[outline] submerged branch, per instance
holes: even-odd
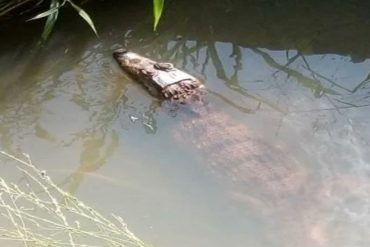
[[[340,110],[345,109],[359,108],[370,107],[370,104],[366,104],[362,105],[354,105],[333,107],[323,108],[316,109],[300,110],[289,111],[288,114],[293,113],[303,113],[312,112],[329,111],[336,111]]]
[[[314,91],[315,95],[320,96],[324,94],[329,94],[336,95],[339,93],[338,92],[330,88],[324,86],[319,80],[310,78],[297,71],[290,68],[282,65],[277,62],[268,54],[256,48],[252,48],[252,49],[255,53],[260,55],[264,59],[267,64],[273,68],[278,69],[286,73],[296,79],[301,85]]]

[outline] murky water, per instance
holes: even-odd
[[[158,33],[151,32],[150,8],[144,3],[95,3],[90,10],[100,31],[100,39],[96,38],[74,13],[65,13],[50,42],[42,48],[36,46],[41,25],[37,23],[6,27],[1,31],[0,60],[0,149],[16,154],[29,153],[36,164],[48,171],[62,187],[104,212],[122,215],[132,230],[146,241],[160,247],[181,246],[368,246],[370,242],[370,148],[370,86],[369,81],[370,59],[368,3],[353,1],[345,4],[332,1],[325,3],[282,3],[222,1],[210,7],[207,1],[170,2]],[[168,61],[201,78],[209,91],[208,103],[216,117],[201,120],[201,130],[190,124],[192,116],[184,108],[174,111],[150,96],[144,89],[125,76],[112,58],[112,49],[124,45],[137,52],[157,60]],[[259,157],[247,154],[256,150],[277,162],[275,167],[263,160],[245,171],[232,169],[249,160],[254,163]],[[248,139],[249,133],[257,142],[255,149],[247,150],[244,144],[231,146],[226,141]],[[177,137],[190,130],[190,140]],[[215,148],[210,147],[219,139],[226,140]],[[274,172],[281,175],[265,179]],[[284,182],[284,173],[292,179]],[[6,162],[0,169],[5,174]]]

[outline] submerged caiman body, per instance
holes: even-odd
[[[289,227],[289,232],[295,232],[298,228],[297,241],[291,246],[321,246],[325,241],[323,228],[317,220],[317,205],[320,199],[316,197],[315,189],[308,187],[309,173],[306,167],[284,151],[284,149],[266,142],[259,138],[246,126],[234,120],[226,114],[213,109],[208,105],[204,103],[205,92],[204,87],[198,79],[186,73],[175,68],[171,63],[159,63],[124,49],[119,49],[114,52],[114,56],[122,69],[135,80],[145,87],[155,97],[172,102],[179,105],[179,110],[187,108],[185,120],[173,130],[175,139],[179,140],[180,144],[199,152],[206,158],[206,170],[215,176],[217,180],[229,195],[249,208],[258,210],[259,212],[277,215],[287,215],[282,219]],[[189,109],[194,114],[189,114]],[[283,229],[282,235],[286,235]]]
[[[262,210],[261,205],[272,207],[283,206],[289,200],[299,195],[307,178],[307,170],[292,157],[285,154],[283,150],[260,139],[246,126],[235,121],[226,114],[212,109],[202,102],[205,96],[204,87],[200,81],[192,76],[175,68],[171,63],[159,63],[124,49],[120,49],[114,52],[114,56],[121,68],[137,81],[147,88],[150,93],[156,97],[186,106],[196,114],[190,114],[191,117],[182,122],[182,127],[174,130],[176,137],[185,145],[193,147],[201,152],[207,159],[206,163],[209,169],[218,179],[221,183],[227,186],[229,193],[239,200],[246,201]]]

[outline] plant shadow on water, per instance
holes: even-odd
[[[277,1],[217,1],[211,7],[207,1],[174,1],[168,4],[157,34],[152,32],[151,18],[144,3],[112,5],[108,3],[92,3],[90,12],[100,32],[100,40],[96,40],[89,31],[80,31],[73,18],[57,27],[49,43],[39,51],[26,52],[31,47],[20,39],[9,37],[1,49],[0,65],[8,70],[0,75],[2,93],[0,108],[0,149],[13,153],[29,152],[37,163],[59,179],[60,185],[109,211],[120,212],[137,233],[156,246],[346,246],[369,246],[369,171],[370,157],[367,151],[370,142],[369,93],[370,54],[367,7],[366,1],[341,2],[332,0],[325,3],[310,1],[281,3]],[[111,58],[112,49],[122,44],[136,52],[156,60],[173,62],[176,66],[203,79],[207,88],[209,104],[222,121],[202,123],[202,119],[194,118],[204,129],[189,124],[189,115],[181,108],[176,111],[149,96],[143,88],[126,77]],[[276,172],[271,180],[278,181],[284,187],[283,169],[299,174],[287,183],[298,183],[297,188],[290,191],[275,193],[268,180],[254,181],[250,175],[229,169],[238,165],[240,156],[227,149],[227,143],[198,149],[195,144],[204,145],[224,139],[227,132],[233,138],[258,138],[259,154],[282,162],[282,172],[270,164],[266,168]],[[298,163],[298,170],[284,166],[284,160]],[[186,135],[176,140],[174,132]],[[185,142],[188,136],[196,141]],[[237,145],[229,145],[238,151]],[[233,128],[241,133],[232,133]]]

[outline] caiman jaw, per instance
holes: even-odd
[[[181,101],[184,101],[197,93],[203,86],[198,79],[176,68],[171,63],[159,63],[122,48],[114,51],[113,55],[122,69],[127,73],[135,80],[145,86],[152,95],[159,98],[170,99]]]

